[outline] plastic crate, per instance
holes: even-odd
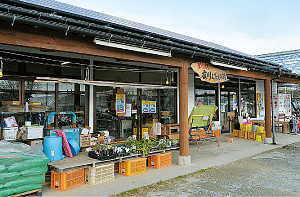
[[[114,180],[114,164],[105,164],[107,165],[103,165],[96,167],[92,167],[85,169],[85,175],[86,183],[93,185],[110,181],[110,180]]]
[[[50,188],[53,189],[61,191],[66,191],[68,190],[79,186],[85,184],[85,170],[83,169],[77,169],[79,170],[75,170],[63,173],[59,173],[52,171],[51,172],[51,184]]]
[[[233,137],[238,137],[239,135],[239,130],[233,130]]]
[[[146,158],[141,158],[137,159],[120,162],[119,165],[119,174],[121,174],[127,176],[131,176],[141,174],[147,172],[146,167]]]
[[[159,154],[151,156],[148,156],[148,167],[156,168],[159,169],[164,167],[171,166],[172,164],[172,154],[170,151],[169,153]]]
[[[240,130],[238,136],[238,138],[245,138],[245,133],[247,132],[243,131]]]
[[[80,147],[89,147],[91,144],[91,134],[87,134],[89,135],[80,135]]]
[[[255,132],[251,131],[249,131],[248,134],[248,139],[251,140],[255,140]]]

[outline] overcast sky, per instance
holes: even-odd
[[[59,1],[111,15],[153,26],[212,42],[243,52],[253,55],[260,54],[283,51],[300,49],[300,0],[59,0]]]

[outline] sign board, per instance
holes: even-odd
[[[197,62],[191,64],[192,69],[199,75],[201,80],[204,81],[212,83],[219,83],[227,81],[227,75],[226,71],[216,68],[213,67],[209,64],[207,63]]]

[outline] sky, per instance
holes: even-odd
[[[225,46],[230,48],[236,50],[253,55],[300,49],[300,0],[58,0],[58,1],[126,19],[193,37]]]

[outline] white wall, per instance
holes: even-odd
[[[190,114],[192,110],[195,105],[195,90],[194,81],[195,77],[194,76],[194,72],[193,70],[189,70],[188,83],[188,114]]]

